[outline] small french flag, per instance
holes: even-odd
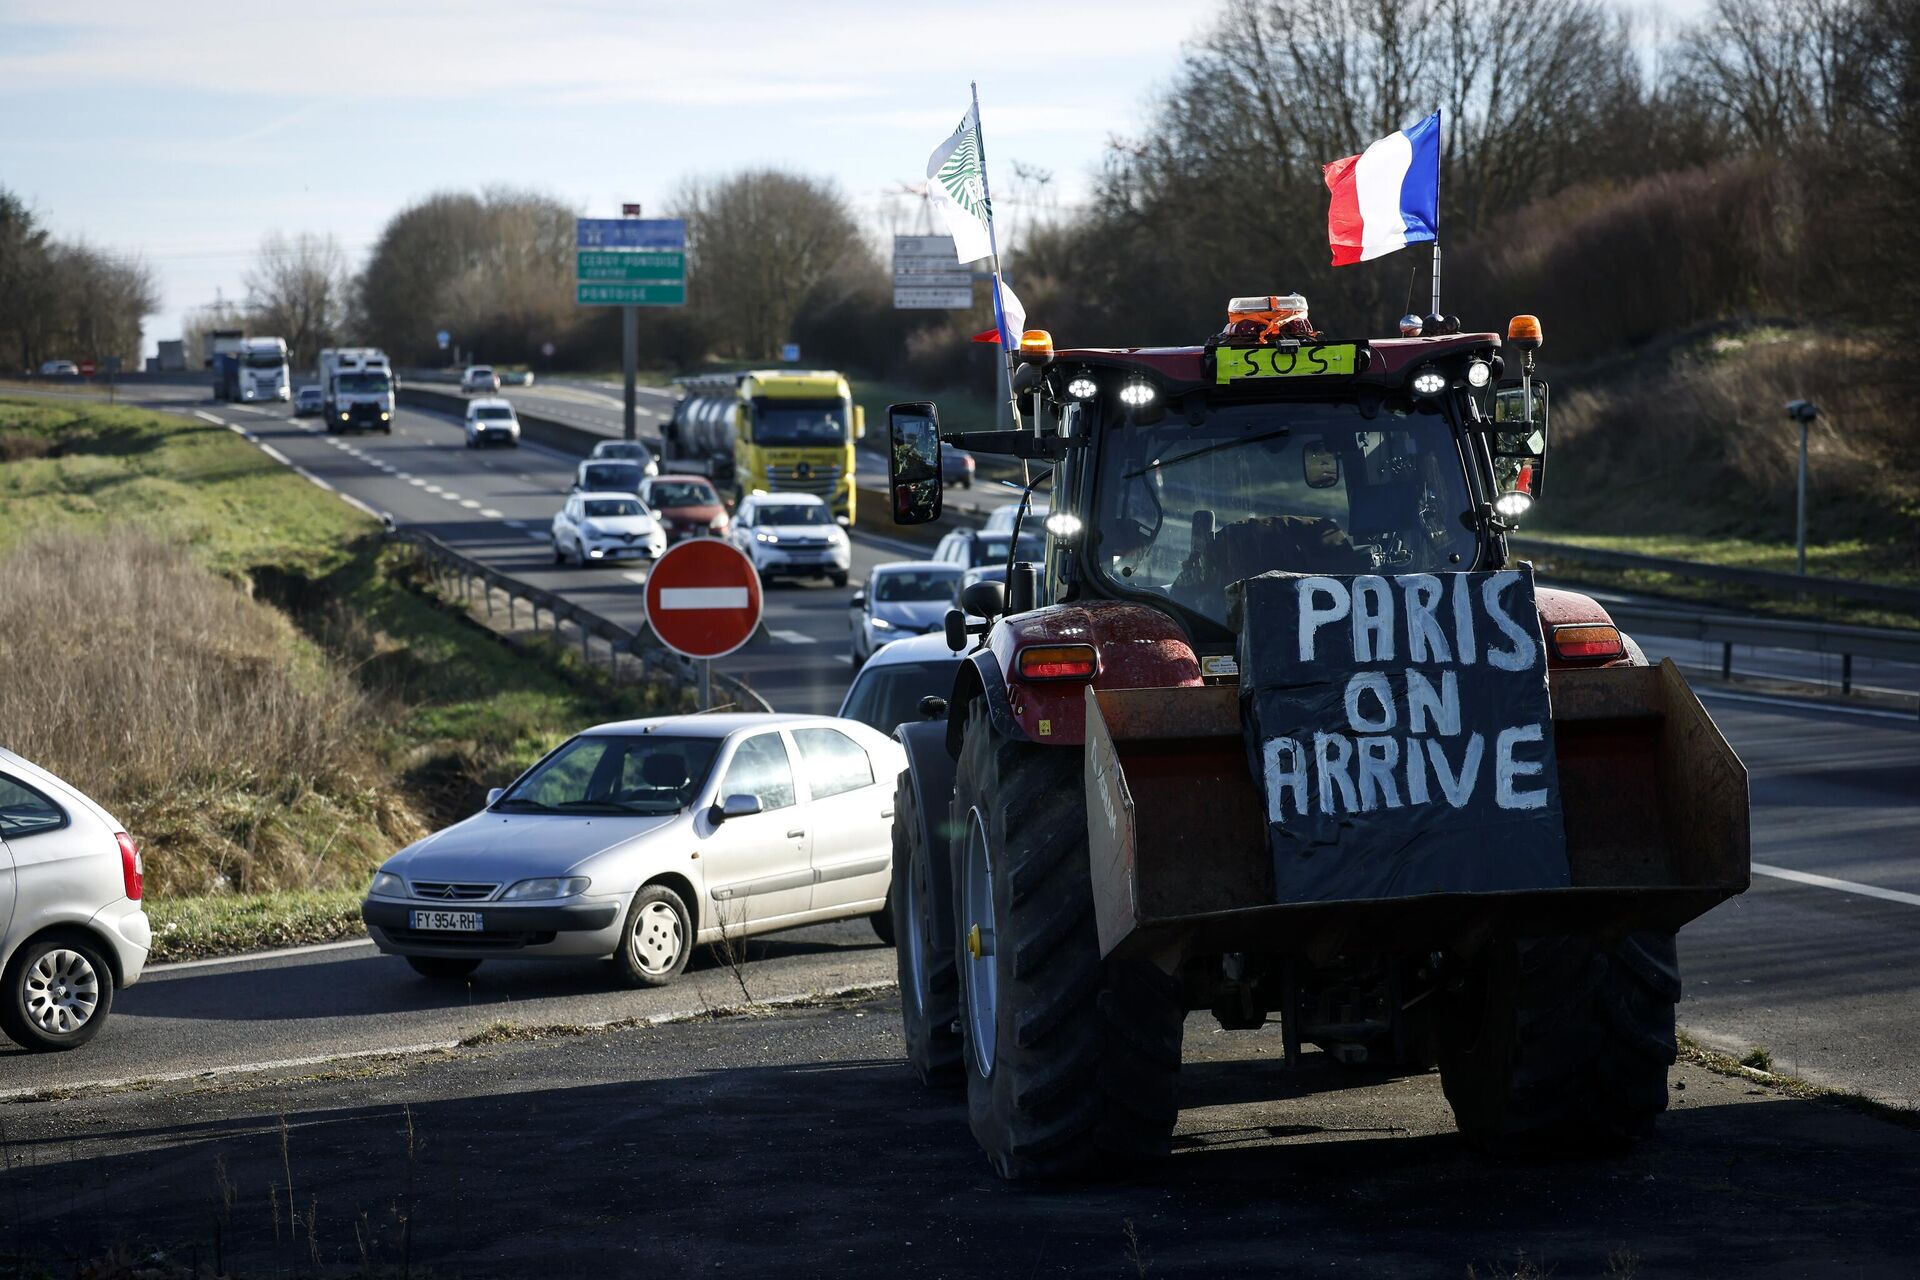
[[[1347,157],[1324,166],[1324,176],[1331,195],[1328,219],[1332,264],[1338,266],[1374,259],[1412,244],[1436,240],[1440,150],[1440,111],[1414,125],[1373,143],[1360,155]]]

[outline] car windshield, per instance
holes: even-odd
[[[924,696],[948,697],[952,691],[959,659],[910,663],[869,664],[859,673],[839,714],[889,734],[901,723],[922,719],[917,705]]]
[[[511,420],[514,415],[512,408],[507,406],[485,406],[475,409],[475,417],[480,419],[499,420]]]
[[[469,370],[469,377],[476,378],[492,377],[494,372],[490,367],[482,367],[475,367]]]
[[[584,502],[584,514],[590,518],[602,518],[640,516],[646,514],[646,508],[636,499],[619,498],[615,499],[592,499]]]
[[[664,507],[718,505],[719,500],[714,490],[703,482],[683,482],[655,483],[650,492],[655,504]]]
[[[980,536],[971,542],[973,564],[1004,564],[1007,560],[1012,539],[1006,536]],[[1019,547],[1017,560],[1037,562],[1044,558],[1044,538],[1036,532],[1031,532],[1023,527],[1018,543]]]
[[[247,366],[253,368],[279,368],[287,364],[287,358],[284,354],[268,352],[251,353],[246,358]]]
[[[832,522],[827,507],[823,504],[785,504],[761,506],[756,510],[755,521],[758,525],[769,526],[826,525]]]
[[[583,467],[584,482],[582,487],[589,489],[621,491],[637,491],[643,478],[640,468],[631,463],[617,462],[600,464],[589,463]]]
[[[1462,518],[1472,506],[1459,447],[1439,406],[1401,397],[1365,407],[1350,401],[1217,405],[1202,415],[1169,415],[1152,426],[1118,425],[1101,434],[1090,552],[1096,567],[1124,591],[1153,593],[1225,627],[1230,583],[1270,570],[1315,573],[1427,572],[1471,569],[1477,557],[1477,537]]]
[[[497,811],[516,812],[672,814],[693,803],[708,776],[721,743],[720,738],[592,734],[575,737],[534,768],[491,807]]]
[[[927,568],[909,571],[903,570],[875,574],[872,580],[872,598],[879,602],[955,601],[960,574],[953,569]]]
[[[389,390],[389,380],[387,375],[378,373],[341,374],[336,381],[336,391],[355,393],[383,393]]]
[[[594,449],[594,457],[643,461],[650,459],[651,455],[645,445],[636,442],[598,443]]]
[[[848,410],[846,402],[841,400],[775,400],[760,398],[753,400],[753,443],[763,446],[843,445],[848,440]]]

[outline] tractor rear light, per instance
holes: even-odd
[[[1094,678],[1098,668],[1098,657],[1092,646],[1079,644],[1028,647],[1019,652],[1015,665],[1023,678],[1037,680],[1082,680]]]
[[[1624,645],[1616,627],[1604,624],[1572,624],[1553,627],[1552,644],[1555,654],[1562,659],[1618,658],[1624,655]]]
[[[116,832],[115,837],[120,851],[126,897],[132,900],[141,900],[143,892],[143,862],[137,846],[126,832]]]

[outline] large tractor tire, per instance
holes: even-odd
[[[972,1131],[1000,1176],[1009,1179],[1065,1178],[1113,1171],[1166,1154],[1175,1122],[1184,1007],[1178,982],[1145,960],[1101,960],[1094,918],[1081,750],[1016,743],[993,733],[982,702],[974,703],[956,776],[952,852],[964,1069]]]
[[[1681,982],[1673,933],[1636,933],[1612,944],[1568,936],[1492,946],[1459,986],[1445,994],[1437,1045],[1443,1086],[1461,1132],[1480,1147],[1499,1154],[1621,1151],[1648,1135],[1668,1100],[1668,1069],[1676,1059],[1675,1012]]]
[[[936,909],[936,896],[950,893],[951,880],[944,863],[934,868],[928,854],[925,824],[917,807],[911,776],[904,770],[897,781],[893,825],[893,857],[890,905],[908,1063],[926,1086],[952,1089],[962,1084],[957,977],[950,936],[943,936],[934,923],[951,915]]]

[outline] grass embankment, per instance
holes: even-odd
[[[376,523],[271,461],[229,431],[179,417],[93,404],[0,402],[0,599],[8,603],[0,637],[0,741],[76,784],[125,822],[144,848],[158,960],[343,935],[359,929],[353,905],[373,866],[399,846],[476,808],[484,788],[502,782],[567,734],[588,723],[654,710],[658,689],[612,689],[498,639],[412,587],[405,558],[384,546]]]
[[[1809,437],[1808,573],[1906,585],[1920,584],[1920,438],[1911,429],[1909,408],[1886,376],[1890,352],[1874,340],[1816,330],[1760,326],[1667,344],[1636,359],[1613,359],[1563,379],[1556,393],[1546,491],[1539,521],[1527,524],[1527,534],[1644,554],[1792,572],[1798,435],[1782,410],[1788,400],[1811,399],[1822,411]],[[1581,576],[1681,594],[1728,597],[1710,584],[1622,575],[1612,578],[1581,567]],[[1828,603],[1815,600],[1805,607],[1831,614]],[[1735,595],[1727,603],[1758,603]]]

